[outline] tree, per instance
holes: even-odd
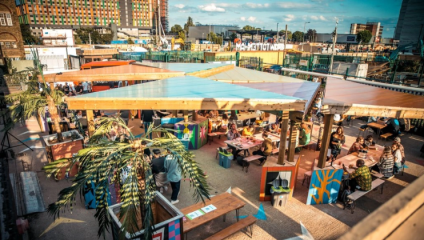
[[[120,231],[121,238],[126,231],[132,235],[141,230],[137,220],[141,219],[145,239],[152,239],[154,221],[152,207],[156,194],[156,187],[147,156],[143,154],[148,145],[152,148],[168,149],[170,153],[167,157],[176,158],[181,169],[183,178],[188,177],[190,185],[194,188],[193,196],[196,201],[210,199],[209,189],[204,172],[194,160],[194,154],[186,150],[183,144],[173,133],[161,128],[149,127],[140,139],[136,139],[121,117],[110,117],[100,119],[100,125],[88,141],[87,147],[81,150],[69,161],[49,164],[44,168],[49,177],[59,173],[60,168],[68,166],[68,170],[72,168],[74,164],[78,163],[78,173],[74,179],[72,185],[60,191],[57,201],[48,206],[49,213],[57,217],[67,208],[72,208],[78,193],[82,192],[87,183],[93,183],[97,187],[94,192],[97,205],[95,217],[99,224],[98,236],[104,235],[112,223],[108,211],[108,193],[110,179],[116,184],[121,184],[120,193],[122,205],[119,213],[122,224]],[[145,138],[153,132],[163,133],[163,137],[151,139]],[[106,138],[113,128],[117,134],[116,141]],[[127,178],[123,178],[122,172],[127,174]]]
[[[81,41],[81,42],[86,44],[90,43],[90,37],[91,39],[91,43],[94,44],[110,44],[113,39],[113,33],[100,34],[100,33],[93,28],[89,27],[84,27],[76,30],[76,35]],[[107,27],[106,31],[107,30],[111,31],[111,29]]]
[[[297,31],[292,34],[292,39],[297,42],[302,42],[303,38],[303,34],[304,36],[303,32]]]
[[[36,36],[32,35],[30,28],[30,25],[26,24],[20,24],[20,27],[23,39],[24,44],[31,45],[36,45],[40,43],[40,41]]]
[[[315,29],[310,29],[306,32],[305,37],[306,38],[305,41],[309,41],[308,40],[312,42],[314,42],[316,38],[317,34]]]
[[[362,45],[367,44],[369,43],[372,37],[372,33],[370,31],[366,30],[362,31],[357,33],[357,41],[361,43]]]
[[[134,44],[134,42],[130,36],[127,41],[129,45],[130,44]]]
[[[173,33],[177,34],[181,31],[183,31],[183,29],[180,25],[176,24],[173,26],[172,25],[170,32]]]
[[[38,117],[44,117],[45,113],[45,107],[48,106],[49,112],[57,133],[57,138],[58,142],[63,142],[59,121],[60,118],[57,113],[58,107],[62,107],[64,103],[63,101],[64,93],[60,91],[53,89],[45,82],[41,65],[36,50],[31,50],[34,57],[35,68],[29,68],[26,70],[19,72],[12,71],[12,75],[24,74],[29,78],[25,78],[25,84],[28,86],[26,90],[18,93],[10,94],[6,96],[2,96],[1,102],[5,102],[11,105],[8,110],[11,120],[4,127],[2,131],[7,131],[14,127],[16,123],[25,121],[35,115]],[[42,80],[43,83],[39,84],[39,76]]]
[[[288,30],[287,31],[287,36],[288,34],[287,40],[292,39],[292,32]],[[279,36],[285,36],[285,30],[281,30],[280,32],[279,30]]]
[[[184,29],[187,34],[189,33],[189,27],[194,26],[196,25],[193,23],[193,19],[190,17],[189,16],[186,24],[184,24]]]
[[[184,41],[185,41],[186,37],[184,31],[182,31],[182,30],[178,32],[178,38],[179,38]]]
[[[232,43],[233,43],[236,38],[237,38],[237,34],[234,32],[232,32],[230,36],[230,39]]]

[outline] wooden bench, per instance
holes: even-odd
[[[253,235],[253,227],[252,225],[256,223],[257,219],[253,216],[251,215],[247,217],[243,219],[242,219],[226,228],[222,230],[207,238],[206,240],[220,240],[230,236],[245,228],[246,228],[247,231],[250,227],[250,236],[252,239]]]
[[[371,171],[371,175],[376,178],[383,178],[384,176],[384,175],[380,173],[375,171]]]
[[[261,159],[262,158],[266,158],[266,156],[256,155],[251,155],[253,156],[245,157],[244,159],[245,161],[250,162]]]
[[[385,139],[387,142],[387,139],[393,135],[392,133],[387,133],[380,135],[380,138]]]
[[[224,132],[216,132],[212,133],[208,133],[208,138],[209,146],[213,140],[214,137],[218,136],[219,138],[220,139],[222,135],[226,135],[226,133]]]
[[[352,201],[352,202],[350,207],[352,215],[354,213],[355,205],[355,201],[369,192],[378,187],[381,186],[381,195],[383,192],[383,188],[385,181],[381,179],[375,179],[372,183],[371,190],[367,191],[361,191],[357,190],[351,194],[347,196],[348,199]],[[347,208],[346,207],[346,202],[345,204],[343,209]]]

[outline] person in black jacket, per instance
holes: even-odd
[[[141,118],[143,122],[144,126],[145,132],[147,131],[150,125],[153,121],[153,117],[156,116],[156,112],[153,110],[142,110],[141,113]],[[150,139],[152,138],[152,134],[151,133],[149,137]]]

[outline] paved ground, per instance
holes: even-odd
[[[341,204],[315,205],[306,205],[307,187],[301,185],[303,178],[303,173],[309,169],[313,159],[318,157],[319,152],[304,150],[300,153],[302,160],[293,197],[287,204],[283,211],[275,210],[269,202],[259,202],[260,166],[252,162],[248,173],[242,172],[240,166],[233,162],[231,168],[225,169],[219,166],[215,156],[217,147],[224,145],[223,140],[215,139],[213,143],[194,151],[197,160],[207,175],[212,194],[219,194],[231,187],[232,193],[247,203],[241,211],[241,215],[256,214],[261,203],[263,204],[268,220],[258,220],[253,230],[253,239],[283,239],[302,235],[299,222],[302,222],[315,239],[336,239],[371,212],[401,190],[424,172],[424,159],[419,157],[419,149],[424,142],[424,138],[409,134],[400,136],[405,148],[408,167],[405,171],[404,176],[398,176],[384,184],[384,195],[377,191],[372,191],[357,201],[357,209],[353,215],[347,210],[343,211]],[[30,224],[29,239],[49,240],[54,239],[72,240],[77,239],[96,239],[98,226],[94,216],[95,210],[86,210],[83,203],[78,198],[72,212],[67,211],[61,214],[62,219],[53,224],[53,218],[45,212],[29,216]],[[46,206],[56,200],[59,191],[72,183],[64,180],[58,182],[47,178],[41,169],[46,162],[44,149],[36,149],[32,154],[27,151],[27,155],[18,157],[18,161],[10,163],[11,172],[22,171],[22,161],[30,163],[32,158],[32,171],[37,171],[41,185]],[[188,239],[202,239],[214,233],[236,221],[235,213],[227,215],[227,222],[217,219],[204,226],[189,233]],[[21,140],[40,137],[38,132],[19,134],[29,129],[37,131],[36,121],[30,121],[24,126],[18,127],[13,130],[13,134]],[[191,197],[192,192],[187,181],[182,183],[182,191],[180,195],[180,201],[176,206],[180,209],[195,203]],[[359,120],[355,120],[352,127],[345,127],[347,141],[342,153],[344,155],[358,133],[358,127],[364,123]],[[237,233],[228,239],[250,239],[245,233]],[[41,148],[43,144],[38,140],[26,140],[27,144]],[[387,145],[392,142],[379,141],[380,144]],[[22,150],[26,147],[17,147],[15,153]],[[169,199],[171,191],[163,193]],[[106,239],[111,239],[111,235],[107,234]],[[314,129],[314,137],[319,129]],[[131,124],[137,127],[138,123]]]

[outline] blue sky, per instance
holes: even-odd
[[[380,22],[384,27],[383,37],[391,38],[395,29],[398,18],[402,0],[292,0],[288,1],[258,0],[249,0],[245,1],[237,0],[230,1],[218,0],[194,1],[196,0],[168,0],[169,8],[169,22],[170,26],[177,24],[183,26],[189,16],[193,18],[194,22],[199,22],[203,24],[235,24],[241,27],[248,25],[269,29],[276,30],[278,21],[280,31],[288,23],[288,30],[295,31],[303,31],[304,22],[311,22],[306,25],[306,29],[316,29],[318,33],[329,33],[333,31],[335,26],[335,18],[339,19],[338,33],[349,33],[350,25],[352,23]]]

